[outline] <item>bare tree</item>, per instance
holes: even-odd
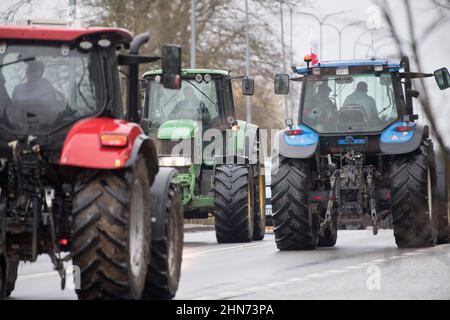
[[[422,57],[420,53],[420,48],[429,36],[440,27],[450,22],[450,0],[434,0],[430,1],[435,5],[435,13],[436,18],[421,32],[419,38],[417,35],[416,25],[414,19],[410,0],[403,0],[403,5],[406,13],[407,21],[408,38],[402,41],[399,36],[399,31],[394,23],[395,17],[387,0],[377,0],[376,2],[382,10],[385,19],[392,35],[396,42],[399,55],[403,56],[408,53],[418,72],[423,72],[422,63]],[[432,104],[427,87],[423,78],[419,78],[418,88],[421,93],[419,97],[419,101],[426,116],[430,124],[431,130],[437,140],[440,149],[443,150],[446,148],[442,133],[437,130],[437,122],[432,110]],[[448,165],[450,165],[450,160],[447,154],[443,152],[443,156]]]
[[[33,2],[33,0],[19,0],[10,6],[4,11],[0,13],[0,20],[1,22],[6,24],[10,24],[14,22],[19,11],[24,9],[26,8],[30,8]]]

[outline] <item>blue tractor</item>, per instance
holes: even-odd
[[[395,240],[398,248],[431,246],[449,241],[449,221],[447,168],[441,152],[435,151],[428,126],[417,123],[418,116],[413,112],[413,98],[417,98],[420,93],[412,89],[412,79],[434,76],[441,91],[450,86],[450,77],[447,68],[438,69],[432,74],[410,72],[408,57],[404,57],[399,63],[377,60],[325,62],[310,65],[310,59],[305,57],[306,67],[292,67],[295,74],[292,78],[287,74],[276,74],[274,84],[276,94],[288,94],[291,81],[302,83],[298,125],[294,125],[292,120],[286,120],[287,128],[279,132],[275,138],[272,163],[272,193],[273,221],[276,244],[279,250],[299,250],[335,246],[337,238],[337,227],[340,219],[354,221],[368,219],[371,223],[375,235],[383,221],[392,218]]]

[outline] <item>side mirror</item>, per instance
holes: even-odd
[[[289,92],[290,84],[289,75],[287,74],[276,74],[274,81],[274,88],[275,94],[280,95],[287,95]]]
[[[250,78],[244,78],[242,82],[242,94],[246,96],[252,96],[254,93],[254,79]]]
[[[170,89],[181,89],[181,47],[172,45],[167,45],[163,47],[162,66],[162,82],[164,87]]]
[[[435,79],[438,86],[441,90],[442,90],[446,89],[450,87],[450,75],[448,69],[444,67],[435,71],[434,72]]]

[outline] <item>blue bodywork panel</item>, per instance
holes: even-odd
[[[343,61],[332,61],[320,62],[316,64],[311,65],[309,69],[306,66],[302,67],[297,67],[297,73],[303,75],[307,74],[313,68],[335,68],[350,67],[365,66],[369,66],[388,65],[388,72],[398,72],[401,68],[398,63],[390,63],[386,60],[351,60]]]
[[[353,136],[348,136],[343,139],[339,139],[338,141],[338,145],[357,145],[364,144],[366,143],[366,139],[360,138],[355,139]]]
[[[304,125],[297,125],[295,126],[291,126],[293,127],[288,129],[291,130],[298,130],[299,128],[303,132],[299,135],[294,135],[290,136],[285,133],[284,140],[285,138],[285,143],[290,146],[311,146],[315,144],[319,141],[319,135],[314,131],[308,127]]]
[[[382,143],[403,143],[407,142],[411,140],[414,134],[416,124],[413,122],[396,122],[384,130],[381,135],[381,139],[380,139]],[[395,128],[400,126],[412,126],[415,128],[411,131],[403,132],[397,132]]]

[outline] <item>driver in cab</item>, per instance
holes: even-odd
[[[328,126],[333,122],[335,118],[337,113],[337,109],[335,104],[330,97],[330,93],[332,90],[327,84],[326,82],[322,82],[317,88],[317,93],[312,97],[310,106],[303,111],[303,115],[305,119],[310,119],[318,125]]]
[[[42,77],[45,71],[44,63],[35,60],[28,63],[26,71],[26,82],[18,84],[14,89],[12,96],[12,102],[29,101],[34,101],[43,103],[43,104],[51,106],[57,101],[57,94],[55,89],[52,85],[49,80]]]
[[[361,81],[357,83],[356,90],[347,97],[344,102],[344,106],[347,105],[354,105],[361,106],[364,110],[367,116],[368,122],[373,123],[379,120],[378,115],[375,99],[367,94],[368,90],[368,86],[366,82]]]
[[[210,114],[206,106],[202,101],[198,99],[194,92],[194,90],[191,86],[187,86],[183,89],[184,99],[178,102],[173,110],[169,116],[170,119],[190,119],[199,121],[201,120],[203,125],[208,124],[211,118]]]

